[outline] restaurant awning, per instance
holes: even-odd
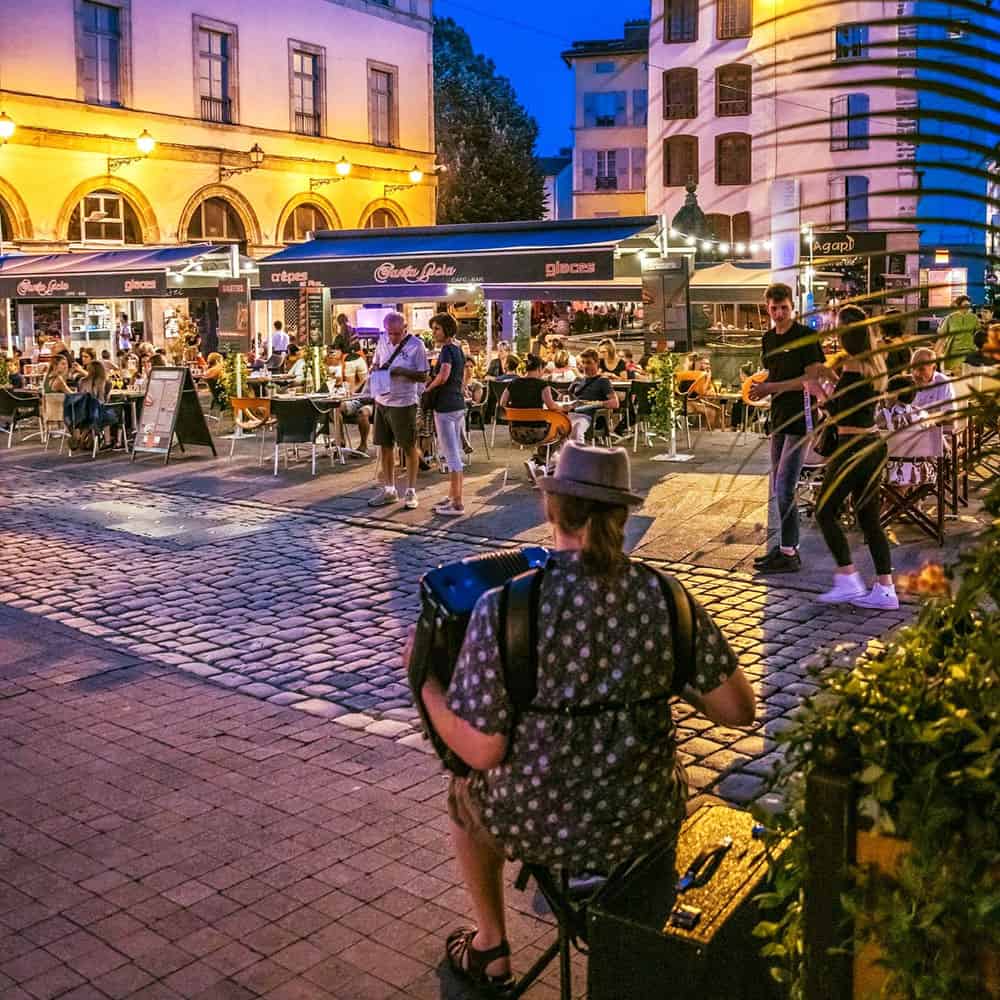
[[[692,304],[729,303],[759,304],[763,302],[764,292],[771,281],[771,268],[752,265],[742,266],[728,262],[697,269],[690,279],[690,296]]]
[[[484,285],[500,291],[503,286],[599,284],[614,280],[617,273],[637,273],[637,267],[618,267],[622,252],[656,247],[657,216],[627,218],[509,223],[318,232],[312,240],[286,248],[260,262],[260,288],[296,288],[309,283],[329,287],[337,299],[428,299],[451,285]]]
[[[182,295],[185,272],[213,264],[212,255],[221,263],[228,260],[226,247],[210,244],[197,244],[186,246],[8,256],[0,258],[0,298],[47,301],[65,299],[109,298],[156,298]]]
[[[565,282],[552,284],[544,283],[487,283],[482,286],[484,298],[496,301],[618,302],[642,301],[642,278],[622,278],[603,282]]]

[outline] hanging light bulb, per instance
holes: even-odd
[[[719,251],[723,254],[727,254],[729,251],[729,243],[721,243],[719,246]]]
[[[703,241],[701,245],[702,251],[706,253],[712,250],[712,243],[709,241]]]
[[[346,156],[342,156],[340,160],[336,163],[335,168],[336,173],[341,177],[346,177],[350,175],[352,168],[352,164],[347,160]]]
[[[688,247],[692,247],[696,246],[697,240],[692,236],[687,237],[685,242]]]
[[[741,242],[735,244],[735,250],[737,254],[742,254],[746,252],[746,245]]]
[[[765,250],[770,250],[772,246],[772,242],[770,240],[766,240],[765,242],[764,240],[763,246]]]
[[[670,227],[669,231],[669,235],[671,238],[675,238],[678,234],[679,235],[676,229],[672,227]]]
[[[750,243],[749,249],[751,254],[756,254],[759,250],[759,245],[756,243]]]
[[[155,139],[150,135],[148,131],[144,129],[140,135],[136,138],[136,146],[142,156],[148,156],[153,150],[156,144]]]
[[[415,185],[420,183],[423,177],[423,172],[415,165],[409,173],[409,180]]]

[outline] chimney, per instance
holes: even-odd
[[[634,20],[626,21],[624,27],[624,39],[627,43],[634,44],[648,45],[649,30],[649,20],[639,19],[641,20]]]

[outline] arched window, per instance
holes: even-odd
[[[721,186],[726,185],[746,185],[750,183],[751,175],[751,135],[744,133],[728,133],[716,137],[716,184]]]
[[[107,190],[96,190],[85,195],[74,209],[70,217],[68,229],[68,239],[72,242],[123,245],[129,244],[137,245],[142,243],[142,230],[137,212],[124,196],[118,192]]]
[[[664,187],[684,187],[690,179],[697,184],[699,171],[698,154],[698,137],[693,135],[677,135],[665,139],[663,145],[663,157]]]
[[[14,233],[11,214],[3,200],[0,198],[0,247],[5,242],[13,239]]]
[[[396,216],[390,209],[380,208],[372,212],[365,224],[365,228],[396,228],[400,226],[400,222]]]
[[[230,203],[221,197],[209,197],[198,204],[187,226],[186,239],[190,241],[201,240],[213,240],[246,243],[245,229],[239,215]]]
[[[305,203],[296,207],[288,216],[285,223],[282,236],[283,242],[287,243],[305,241],[308,233],[332,228],[326,215],[320,207],[311,203]]]

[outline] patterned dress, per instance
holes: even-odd
[[[510,733],[510,749],[502,765],[471,776],[470,793],[485,826],[512,858],[602,872],[661,841],[675,839],[683,817],[688,784],[676,756],[676,732],[668,701],[661,699],[640,706],[633,703],[669,693],[674,667],[669,612],[656,575],[648,568],[634,562],[614,580],[587,573],[577,552],[555,552],[545,570],[539,594],[538,691],[534,705],[552,709],[619,703],[623,708],[582,716],[538,713],[528,709],[515,720],[505,686],[498,644],[500,590],[484,593],[474,611],[446,698],[451,710],[483,734]],[[720,685],[736,669],[737,660],[717,626],[699,606],[696,617],[695,687],[705,694]]]

